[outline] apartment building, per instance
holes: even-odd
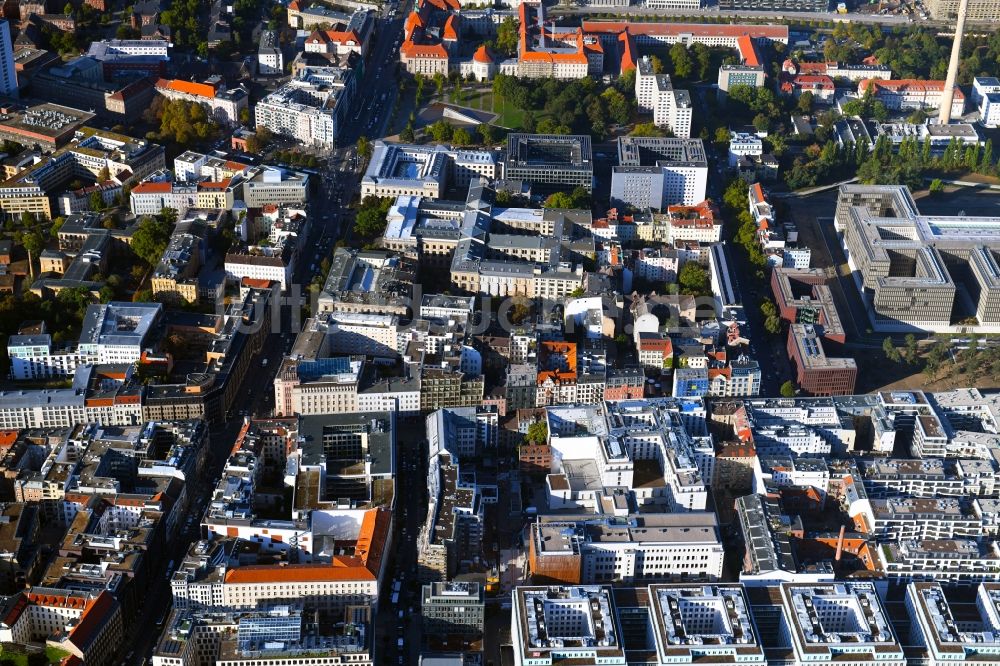
[[[652,60],[648,56],[644,56],[637,61],[635,89],[637,103],[640,111],[653,114],[654,125],[667,128],[677,137],[684,139],[690,138],[692,105],[689,91],[674,89],[669,75],[654,72]]]
[[[284,58],[280,43],[279,34],[277,31],[269,30],[265,30],[261,32],[258,48],[258,74],[266,76],[284,74]]]
[[[107,131],[81,127],[76,132],[72,141],[61,149],[0,183],[0,206],[6,214],[17,215],[25,212],[49,218],[53,218],[52,195],[67,182],[77,177],[91,183],[106,169],[111,177],[120,179],[123,185],[133,185],[152,173],[165,168],[163,148],[156,144]]]
[[[620,514],[615,518],[588,516],[567,517],[555,515],[541,517],[531,525],[528,566],[534,582],[573,584],[630,584],[684,580],[716,581],[722,576],[723,550],[714,513],[696,511],[676,514]]]
[[[276,134],[289,137],[309,146],[330,148],[335,145],[340,128],[353,102],[356,87],[355,72],[352,68],[332,67],[305,67],[287,83],[257,102],[254,108],[256,127],[265,127]]]

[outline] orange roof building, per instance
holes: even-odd
[[[391,511],[385,507],[364,511],[357,538],[353,545],[353,554],[333,556],[330,562],[299,564],[258,565],[234,567],[227,570],[224,575],[223,594],[224,604],[235,608],[254,607],[263,599],[300,598],[325,610],[340,608],[349,602],[361,603],[360,599],[367,599],[367,603],[374,603],[378,594],[378,585],[386,560],[385,555],[389,540],[391,524]],[[338,547],[351,547],[350,542],[338,541]]]
[[[407,17],[404,28],[404,40],[400,47],[400,58],[409,73],[433,76],[438,73],[447,76],[452,52],[461,40],[460,6],[456,0],[422,0],[418,8]]]
[[[940,80],[925,80],[908,79],[890,80],[869,78],[860,80],[858,86],[858,95],[864,95],[869,91],[890,110],[935,109],[941,105],[945,82]],[[965,106],[965,97],[959,87],[955,85],[952,106],[952,115],[963,115]]]
[[[592,72],[599,73],[603,70],[603,49],[599,39],[586,40],[581,28],[560,28],[546,21],[544,5],[529,5],[522,3],[519,7],[519,39],[518,76],[522,78],[544,78],[571,79],[582,78]]]
[[[239,115],[242,110],[248,108],[248,96],[245,90],[239,86],[229,90],[220,79],[207,82],[196,82],[177,79],[166,79],[160,78],[155,85],[155,91],[168,99],[177,100],[194,101],[208,106],[215,118],[231,124],[238,122]]]
[[[489,63],[489,64],[493,63],[493,59],[490,55],[485,45],[481,45],[475,53],[473,57],[474,61],[485,64]]]

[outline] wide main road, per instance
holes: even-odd
[[[346,122],[342,127],[338,143],[342,146],[353,146],[362,135],[372,139],[381,137],[381,130],[391,112],[397,89],[398,48],[397,43],[401,41],[405,19],[412,5],[412,0],[393,1],[385,5],[384,12],[395,11],[394,15],[381,20],[376,42],[367,59],[364,77],[357,89],[358,94]]]

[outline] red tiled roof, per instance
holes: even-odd
[[[172,183],[160,181],[156,181],[154,182],[150,182],[140,183],[132,189],[132,193],[137,193],[141,194],[150,193],[157,193],[164,194],[172,192]]]
[[[620,68],[620,72],[624,73],[627,71],[636,69],[636,56],[631,35],[627,30],[619,35],[619,40],[622,44],[622,56]]]
[[[426,45],[415,44],[411,41],[405,41],[400,49],[404,56],[408,58],[438,58],[447,59],[448,55],[447,51],[442,44]]]
[[[876,79],[861,79],[858,86],[858,91],[864,93],[873,85],[875,93],[880,89],[885,89],[891,91],[904,93],[909,91],[920,92],[942,92],[946,81],[938,80],[927,80],[905,79],[892,80]],[[953,98],[957,100],[964,99],[964,95],[959,87],[955,86]]]
[[[102,628],[107,622],[116,602],[110,592],[102,591],[89,605],[84,611],[78,623],[69,634],[69,640],[83,652],[98,636]]]
[[[484,44],[480,46],[474,54],[473,58],[476,62],[485,63],[492,63],[493,60]]]
[[[742,35],[737,38],[737,47],[746,66],[753,67],[757,67],[761,65],[756,49],[754,41],[750,36]]]
[[[459,38],[457,27],[457,15],[451,13],[446,20],[442,31],[443,39],[448,40],[458,40]]]
[[[209,99],[214,99],[216,91],[215,86],[209,84],[192,82],[174,79],[159,79],[156,84],[156,88],[161,89],[167,89]]]
[[[695,37],[739,37],[744,35],[755,38],[788,41],[788,27],[776,25],[731,25],[672,23],[638,23],[607,21],[582,21],[583,30],[587,33],[619,33],[627,30],[633,35],[655,35],[666,36],[686,34]]]

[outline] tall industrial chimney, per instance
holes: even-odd
[[[942,94],[938,120],[939,124],[949,124],[951,117],[954,89],[956,83],[959,64],[962,40],[964,35],[967,11],[969,0],[959,0],[958,11],[955,32],[945,84]]]

